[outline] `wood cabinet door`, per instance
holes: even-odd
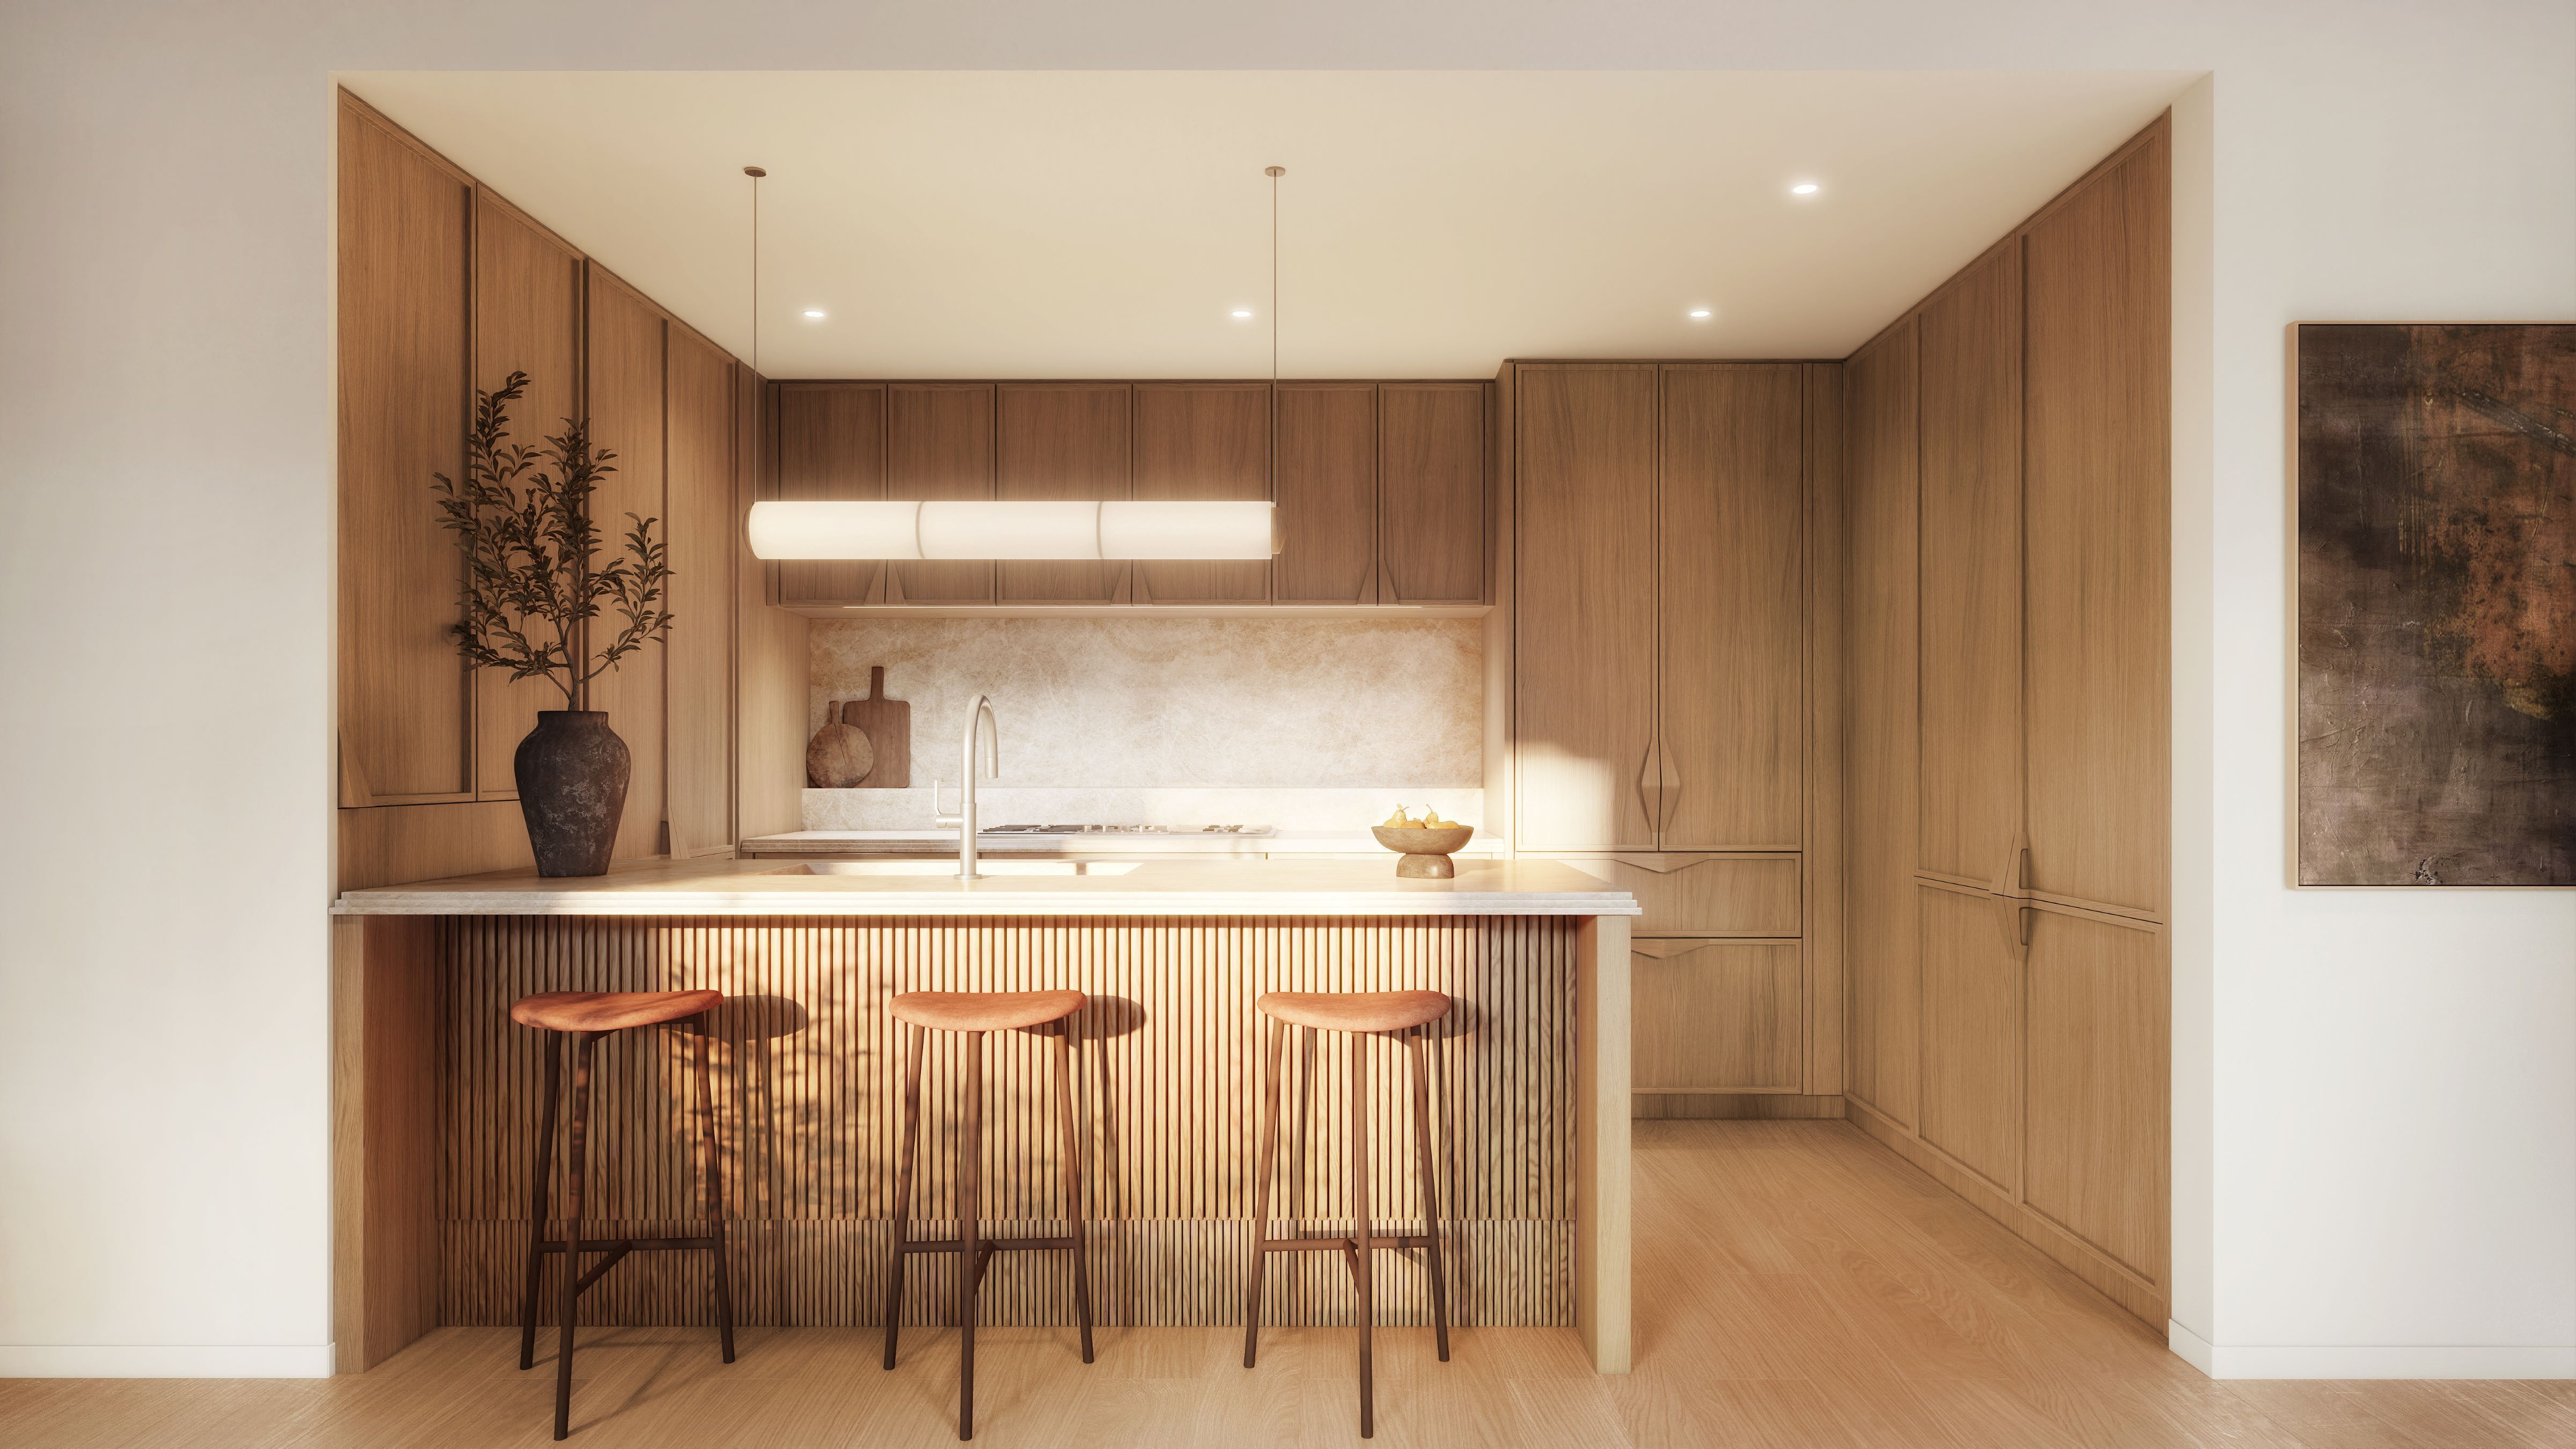
[[[885,500],[885,389],[881,384],[779,383],[774,386],[777,497],[786,500],[879,501]],[[884,565],[877,561],[790,561],[777,564],[780,603],[862,604],[880,601]]]
[[[632,516],[662,520],[656,530],[667,542],[671,525],[665,474],[665,318],[649,300],[594,264],[588,267],[585,383],[593,446],[615,452],[614,472],[603,479],[591,502],[603,559],[624,553]],[[665,760],[665,646],[647,642],[589,683],[589,708],[608,712],[610,726],[628,744],[634,764],[614,855],[619,860],[663,853],[664,775],[656,763]],[[624,621],[605,611],[588,625],[592,653],[603,649]]]
[[[1378,436],[1380,585],[1376,602],[1415,606],[1479,604],[1488,601],[1486,511],[1487,502],[1485,384],[1470,383],[1384,383],[1378,387],[1379,432]]]
[[[1283,549],[1273,562],[1274,601],[1281,604],[1355,605],[1380,603],[1378,565],[1380,503],[1379,386],[1367,383],[1282,383],[1276,389],[1277,449],[1277,501]]]
[[[2170,994],[2167,946],[2160,927],[2039,907],[2028,909],[2027,1016],[2026,1203],[2162,1291],[2168,1284]]]
[[[1847,1091],[1890,1119],[1909,1128],[1916,1124],[1920,1031],[1914,916],[1915,872],[1917,385],[1915,323],[1909,318],[1853,358],[1846,368],[1845,408],[1844,753],[1845,956],[1849,981]]]
[[[1985,1178],[2008,1198],[2016,1192],[2019,1133],[2020,962],[2005,929],[2018,927],[2006,898],[1925,883],[1918,887],[1917,916],[1922,999],[1921,1138]]]
[[[2025,588],[2029,601],[2026,682],[2031,889],[2052,898],[2153,914],[2166,910],[2169,851],[2169,190],[2166,141],[2161,130],[2124,160],[2065,198],[2028,228]]]
[[[1143,383],[1134,386],[1134,458],[1132,496],[1138,500],[1221,501],[1266,501],[1272,498],[1270,471],[1270,400],[1266,383]],[[1270,561],[1143,561],[1133,565],[1134,602],[1145,604],[1259,604],[1268,602],[1272,568]]]
[[[1659,732],[1664,808],[1660,835],[1665,850],[1796,850],[1803,842],[1806,637],[1804,370],[1796,363],[1664,366],[1660,437]]]
[[[995,497],[1005,500],[1125,500],[1132,496],[1132,394],[1126,383],[1001,384],[996,391]],[[1129,598],[1129,564],[1119,562],[1005,560],[996,563],[997,598],[1003,604],[1124,604]]]
[[[1970,268],[1924,305],[1920,315],[1920,526],[1919,797],[1917,870],[1947,879],[1991,887],[2002,875],[2021,824],[2021,676],[2020,281],[2017,244],[2007,242]]]
[[[982,501],[994,498],[994,398],[992,385],[891,383],[886,388],[887,430],[886,498],[897,500]],[[994,563],[988,559],[892,563],[887,570],[886,601],[890,604],[990,604],[994,598]]]
[[[667,602],[674,618],[667,646],[657,646],[667,669],[665,784],[672,856],[678,857],[720,850],[733,843],[733,697],[736,686],[733,472],[734,363],[728,355],[682,327],[667,329],[667,535],[671,576]]]
[[[1800,947],[1794,942],[1729,942],[1658,939],[1636,942],[1632,952],[1634,1084],[1638,1089],[1743,1092],[1795,1092],[1801,1089],[1803,1061]]]
[[[1632,922],[1632,934],[1641,937],[1797,937],[1803,933],[1801,861],[1796,855],[1715,856],[1650,853],[1612,856],[1561,856],[1556,858],[1635,895],[1642,911]]]
[[[497,389],[514,370],[528,373],[527,390],[512,412],[511,441],[534,449],[583,410],[583,257],[492,193],[478,186],[475,193],[474,382],[477,389]],[[513,680],[502,670],[476,670],[474,686],[478,799],[516,799],[514,760],[517,744],[535,727],[537,711],[564,708],[563,692],[545,678]]]
[[[339,121],[338,221],[340,717],[341,803],[351,806],[470,798],[474,788],[472,679],[450,631],[461,617],[462,558],[451,536],[440,527],[431,474],[461,479],[470,414],[469,294],[471,182],[344,100]]]
[[[1517,494],[1514,705],[1518,847],[1533,850],[1652,850],[1657,826],[1647,810],[1654,772],[1656,366],[1649,364],[1533,364],[1516,368]]]

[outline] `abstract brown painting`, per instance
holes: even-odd
[[[2306,885],[2576,885],[2576,325],[2300,325],[2296,337],[2298,522],[2298,877]]]

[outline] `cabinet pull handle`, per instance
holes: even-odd
[[[1650,831],[1658,832],[1662,829],[1661,788],[1656,779],[1657,762],[1659,754],[1657,742],[1650,740],[1637,777],[1637,787],[1640,804]]]
[[[2000,896],[1995,899],[2000,914],[1998,918],[2007,956],[2017,964],[2026,960],[2029,946],[2029,916],[2032,909],[2020,900]]]
[[[1991,888],[1991,894],[2016,897],[2027,894],[2028,867],[2030,848],[2027,832],[2017,831],[2011,841],[2003,864]]]

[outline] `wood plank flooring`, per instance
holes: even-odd
[[[1593,1377],[1570,1329],[1469,1329],[1456,1334],[1453,1363],[1436,1363],[1428,1330],[1379,1331],[1377,1444],[1399,1449],[1463,1446],[1779,1446],[1783,1449],[2159,1449],[2163,1446],[2287,1446],[2291,1449],[2498,1449],[2576,1445],[2576,1382],[2210,1382],[2167,1352],[2158,1335],[1841,1121],[1637,1123],[1638,1369],[1630,1377]],[[0,1381],[0,1441],[18,1449],[129,1446],[539,1446],[549,1443],[551,1370],[516,1372],[514,1332],[448,1328],[363,1375],[317,1381]],[[604,1327],[583,1333],[573,1443],[595,1448],[862,1445],[912,1449],[954,1444],[954,1331],[909,1329],[899,1370],[881,1373],[871,1329],[746,1329],[736,1365],[721,1365],[709,1330]],[[988,1329],[979,1334],[979,1446],[1322,1446],[1357,1442],[1352,1334],[1340,1328],[1268,1331],[1258,1370],[1241,1369],[1235,1329],[1104,1329],[1097,1365],[1080,1365],[1069,1329]]]

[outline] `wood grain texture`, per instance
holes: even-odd
[[[2022,748],[2020,722],[2023,615],[2021,564],[2021,284],[2018,243],[2009,241],[1986,254],[1922,305],[1919,323],[1920,379],[1918,871],[1993,881],[2021,826]]]
[[[1133,497],[1139,500],[1263,501],[1272,499],[1270,398],[1267,385],[1223,382],[1183,383],[1135,383]],[[1270,561],[1142,561],[1132,565],[1134,601],[1141,604],[1262,603],[1269,601],[1272,567]]]
[[[337,888],[347,890],[517,868],[532,868],[534,861],[518,801],[469,801],[337,810]]]
[[[1809,1095],[1778,1093],[1728,1093],[1652,1092],[1640,1090],[1634,1095],[1633,1116],[1636,1121],[1801,1121],[1840,1120],[1847,1114],[1844,1098],[1839,1095]]]
[[[1798,937],[1801,933],[1801,861],[1796,855],[1734,856],[1641,853],[1630,855],[1549,855],[1635,895],[1643,913],[1632,921],[1632,935],[1644,937]]]
[[[1846,363],[1846,456],[1844,724],[1845,947],[1849,987],[1846,1092],[1909,1128],[1918,1120],[1919,986],[1914,909],[1916,699],[1917,355],[1915,323],[1909,318]]]
[[[991,922],[444,918],[440,924],[449,1181],[442,1211],[447,1322],[509,1323],[516,1310],[541,1057],[537,1035],[509,1023],[508,1002],[537,990],[721,989],[728,997],[714,1021],[738,1310],[746,1323],[860,1324],[880,1321],[894,1160],[899,1038],[883,1002],[895,990],[1073,988],[1092,998],[1075,1020],[1097,1313],[1104,1324],[1239,1322],[1257,1068],[1255,995],[1271,990],[1439,989],[1458,1001],[1431,1041],[1445,1233],[1455,1235],[1452,1305],[1462,1324],[1574,1320],[1574,1125],[1579,932],[1574,921],[1497,918],[1257,922],[996,920]],[[621,1232],[657,1232],[691,1213],[679,1035],[637,1031],[602,1046],[594,1131],[598,1216]],[[1043,1037],[1013,1032],[989,1040],[983,1201],[998,1232],[1060,1232],[1059,1169]],[[1286,1152],[1274,1199],[1282,1215],[1322,1232],[1349,1214],[1347,1054],[1292,1050]],[[960,1045],[934,1037],[925,1070],[918,1233],[937,1237],[954,1196]],[[695,1263],[634,1259],[585,1297],[603,1323],[699,1322],[709,1310]],[[987,1323],[1056,1324],[1069,1310],[1060,1255],[1011,1255],[995,1262],[983,1293]],[[1383,1222],[1418,1211],[1405,1094],[1373,1096],[1372,1199]],[[1339,1265],[1317,1260],[1270,1301],[1279,1323],[1347,1322],[1350,1289]],[[1428,1309],[1415,1259],[1386,1258],[1380,1321],[1416,1322]],[[937,1264],[907,1275],[908,1322],[938,1323],[955,1300]]]
[[[1517,540],[1514,661],[1515,845],[1536,851],[1654,850],[1656,825],[1639,790],[1655,764],[1656,492],[1657,369],[1651,364],[1525,364],[1516,369]]]
[[[886,499],[886,390],[882,384],[823,384],[771,383],[774,434],[774,491],[761,495],[788,500],[869,501]],[[880,602],[884,591],[883,565],[875,561],[782,561],[776,565],[779,602],[854,604]]]
[[[890,383],[886,385],[887,411],[886,498],[908,500],[990,500],[994,495],[994,400],[990,383]],[[927,603],[988,604],[994,600],[994,565],[989,559],[894,563],[888,567],[886,602],[893,604]]]
[[[438,973],[432,920],[340,917],[332,925],[333,1327],[337,1372],[352,1373],[372,1368],[437,1325],[441,1278],[438,1211],[443,1162]]]
[[[658,646],[667,668],[665,792],[670,854],[682,856],[726,850],[733,844],[737,606],[734,447],[735,365],[732,358],[683,327],[670,328],[667,347],[667,538],[672,572],[668,600],[675,619],[667,646]]]
[[[996,497],[1002,499],[1121,500],[1133,497],[1133,396],[1127,383],[1009,383],[997,387]],[[998,601],[1005,604],[1116,604],[1130,602],[1130,566],[1122,562],[1003,561],[996,564]]]
[[[338,119],[337,318],[339,386],[339,738],[343,806],[470,798],[475,788],[472,681],[449,630],[460,618],[461,556],[437,520],[431,474],[462,475],[468,422],[472,182],[343,92]]]
[[[1839,364],[1809,364],[1804,368],[1806,392],[1807,628],[1804,894],[1807,1048],[1805,1092],[1825,1101],[1837,1098],[1845,1086],[1847,986],[1844,941],[1843,699],[1844,601],[1843,370]]]
[[[665,317],[650,301],[593,262],[588,267],[585,383],[592,440],[596,448],[615,452],[614,473],[604,478],[591,501],[604,555],[621,552],[634,517],[663,520],[656,528],[667,541],[669,510],[666,491],[664,365]],[[588,708],[605,710],[635,762],[613,858],[628,859],[664,853],[664,791],[666,646],[649,642],[590,682]],[[589,626],[594,649],[620,621],[605,616]]]
[[[2030,1100],[2026,1120],[2029,1206],[2160,1289],[2168,1288],[2170,1001],[2168,944],[2163,929],[2048,908],[2031,908],[2026,1048]]]
[[[1797,1092],[1803,1080],[1803,971],[1797,942],[1733,942],[1675,939],[1639,939],[1632,942],[1632,988],[1635,1002],[1634,1091]]]
[[[1989,895],[1923,884],[1917,898],[1924,1051],[1920,1136],[1986,1178],[1998,1192],[2015,1197],[2020,1189],[2022,987],[2019,959],[2005,949],[1998,923],[1999,902]]]
[[[2089,179],[2030,225],[2027,236],[2026,589],[2030,600],[2026,690],[2031,889],[2047,898],[2161,916],[2169,904],[2169,780],[2170,182],[2165,124],[2161,120],[2119,164]]]
[[[1485,560],[1493,603],[1483,622],[1483,781],[1488,835],[1514,841],[1518,831],[1518,750],[1514,714],[1517,598],[1514,571],[1517,543],[1517,489],[1515,460],[1516,366],[1506,361],[1493,381],[1486,423],[1488,553]]]
[[[1378,388],[1380,602],[1407,605],[1461,605],[1485,602],[1489,596],[1485,517],[1487,497],[1486,386],[1480,383],[1388,383]]]
[[[1628,917],[1577,917],[1573,931],[1575,1038],[1571,1063],[1575,1318],[1592,1369],[1601,1374],[1628,1374],[1635,1348],[1632,1136],[1633,990]]]
[[[1283,548],[1273,562],[1273,601],[1284,604],[1372,604],[1381,602],[1379,563],[1381,520],[1379,386],[1371,383],[1282,383],[1275,392],[1278,441],[1276,491]]]
[[[1805,552],[1806,464],[1804,371],[1796,364],[1666,365],[1660,370],[1658,664],[1662,771],[1677,787],[1661,823],[1660,844],[1667,850],[1798,849],[1804,835],[1807,614]]]
[[[806,745],[810,659],[807,619],[770,603],[767,570],[749,551],[745,525],[752,500],[763,495],[765,471],[775,467],[774,456],[760,448],[764,438],[759,405],[765,384],[746,366],[735,368],[735,524],[730,534],[734,541],[738,637],[735,712],[735,838],[802,829],[803,755]]]
[[[496,390],[514,370],[529,373],[529,388],[512,413],[511,441],[533,448],[583,410],[583,292],[581,255],[484,186],[474,187],[473,386]],[[514,756],[517,745],[535,727],[537,710],[564,708],[563,692],[544,679],[511,680],[501,670],[475,670],[473,684],[476,726],[476,791],[479,799],[516,799]]]

